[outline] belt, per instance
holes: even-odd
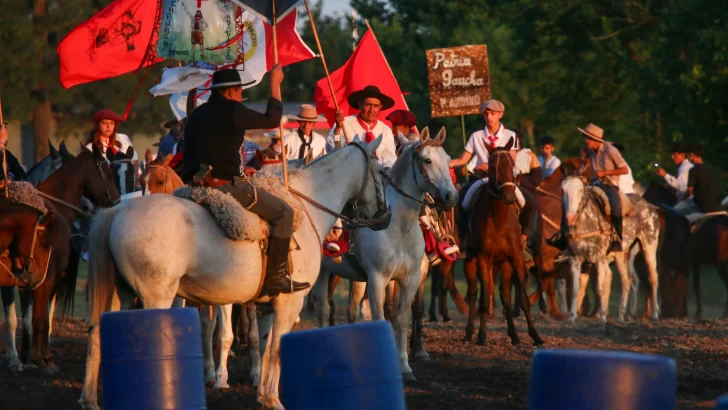
[[[233,181],[215,178],[207,177],[209,178],[203,178],[202,181],[202,185],[206,187],[210,187],[214,188],[222,185],[229,184]]]

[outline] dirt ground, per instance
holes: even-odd
[[[406,402],[409,409],[526,409],[530,359],[534,349],[525,331],[525,319],[516,319],[522,345],[512,347],[505,333],[505,322],[498,317],[489,323],[487,344],[483,347],[461,341],[464,335],[464,318],[455,312],[456,320],[449,323],[425,323],[426,347],[433,360],[426,362],[414,362],[412,366],[418,381],[406,384]],[[728,391],[728,322],[717,320],[663,321],[656,325],[642,324],[619,325],[612,322],[604,326],[591,319],[580,319],[574,327],[542,318],[538,318],[537,327],[546,343],[544,348],[574,348],[609,349],[666,355],[677,360],[679,370],[678,389],[678,409],[713,408],[716,397]],[[31,409],[76,409],[82,385],[86,347],[86,326],[82,320],[72,319],[60,327],[53,340],[53,350],[62,371],[54,376],[44,376],[36,370],[27,370],[19,374],[10,374],[4,362],[0,371],[0,408],[8,410]],[[248,378],[249,362],[245,354],[230,359],[230,389],[222,391],[207,390],[208,409],[235,410],[260,408]],[[312,318],[305,315],[299,328],[310,328]],[[344,311],[339,311],[337,324],[344,321]],[[6,345],[3,337],[0,350],[4,352]]]

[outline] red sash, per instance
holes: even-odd
[[[371,126],[370,126],[366,124],[359,114],[358,116],[357,114],[357,120],[362,128],[364,128],[366,132],[365,137],[365,143],[369,143],[375,139],[377,139],[372,130],[378,123],[377,119]],[[374,155],[376,159],[379,159],[375,151]]]

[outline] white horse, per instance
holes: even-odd
[[[641,199],[637,204],[633,204],[633,210],[630,216],[623,218],[623,228],[622,247],[624,251],[607,255],[611,234],[611,230],[597,202],[608,203],[606,196],[595,187],[588,187],[580,177],[566,177],[562,183],[563,208],[570,231],[569,242],[569,255],[572,283],[572,296],[569,311],[568,322],[573,324],[584,297],[588,275],[581,276],[581,267],[583,262],[593,263],[596,267],[600,305],[600,320],[606,324],[612,276],[608,263],[612,257],[621,278],[622,291],[618,313],[618,321],[624,322],[632,281],[632,277],[627,266],[627,259],[635,257],[629,251],[637,241],[648,267],[652,294],[651,320],[659,319],[657,262],[656,258],[659,236],[659,217],[650,204]]]
[[[353,253],[361,269],[353,268],[346,258],[340,265],[325,259],[322,265],[326,270],[351,281],[366,282],[373,320],[384,320],[383,309],[386,289],[391,280],[397,281],[400,286],[399,304],[393,325],[398,334],[399,359],[403,375],[408,380],[414,379],[408,360],[408,346],[407,342],[412,302],[421,284],[422,273],[421,268],[424,259],[425,243],[418,221],[426,192],[441,200],[446,208],[456,205],[458,195],[449,173],[449,157],[442,147],[445,137],[444,127],[433,140],[429,138],[429,132],[426,127],[422,132],[421,142],[411,142],[400,136],[400,141],[404,146],[402,152],[389,172],[388,178],[390,182],[386,189],[387,202],[392,206],[392,221],[386,230],[359,229],[354,235]],[[321,318],[326,318],[328,308],[326,292],[329,274],[320,275],[316,289],[317,310]]]
[[[100,212],[93,220],[89,242],[91,247],[88,279],[89,321],[90,327],[85,382],[79,403],[86,409],[98,409],[97,395],[100,361],[99,318],[102,313],[130,307],[136,294],[146,308],[170,308],[176,295],[208,306],[248,302],[256,296],[263,271],[261,248],[259,242],[230,240],[203,207],[191,201],[168,195],[150,195],[123,202],[114,208]],[[310,263],[321,256],[322,238],[320,234],[328,232],[335,222],[335,212],[342,210],[347,202],[354,201],[355,217],[371,218],[382,214],[376,221],[366,220],[358,224],[373,223],[375,228],[383,229],[388,222],[380,172],[381,167],[372,154],[381,144],[381,136],[369,144],[352,144],[313,162],[290,179],[291,190],[299,197],[309,218],[295,234],[298,247],[292,251],[291,274],[294,280],[314,283],[319,273],[319,263]],[[283,409],[278,393],[280,370],[280,337],[289,331],[301,310],[306,291],[290,294],[281,294],[272,300],[275,313],[263,360],[261,384],[258,389],[258,401],[268,408]],[[256,299],[263,303],[271,301],[269,297]],[[230,323],[230,318],[222,317],[221,323]],[[231,346],[221,346],[221,351],[226,352]],[[144,230],[135,229],[139,225],[149,227]]]

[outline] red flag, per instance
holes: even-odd
[[[98,13],[72,30],[60,43],[56,50],[60,61],[60,81],[65,89],[76,85],[118,76],[163,60],[156,57],[156,51],[154,47],[158,30],[157,24],[161,17],[161,1],[153,0],[116,0]]]
[[[315,57],[314,53],[304,42],[296,30],[297,20],[297,13],[289,13],[289,14],[278,22],[276,26],[277,42],[279,61],[282,67],[309,59]],[[264,23],[265,28],[266,42],[270,45],[266,45],[267,72],[271,69],[274,64],[273,31],[273,26]]]
[[[376,85],[380,91],[394,100],[395,104],[391,109],[379,112],[379,120],[389,124],[385,118],[392,110],[407,109],[403,95],[395,78],[388,66],[386,59],[370,29],[365,33],[353,54],[343,66],[330,74],[334,90],[340,109],[345,116],[358,113],[358,107],[353,107],[348,104],[347,97],[353,92],[362,89],[368,85]],[[335,123],[335,106],[327,80],[323,78],[317,82],[314,98],[318,112],[325,114],[330,126]]]

